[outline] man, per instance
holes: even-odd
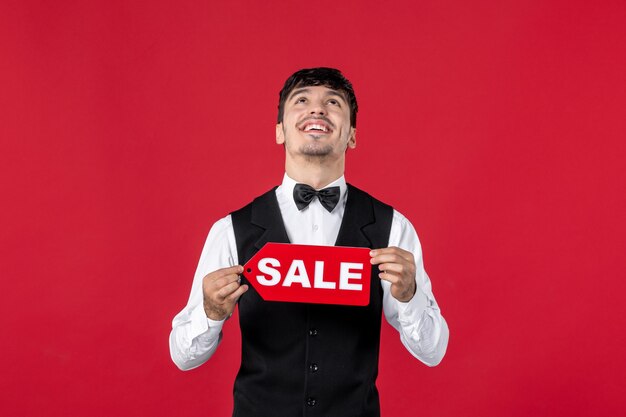
[[[351,83],[335,68],[312,68],[298,71],[287,80],[280,93],[276,139],[285,149],[285,174],[281,185],[259,197],[250,204],[215,223],[204,246],[187,306],[174,318],[170,341],[172,360],[183,370],[195,368],[209,359],[219,344],[223,324],[238,303],[242,341],[242,362],[234,387],[234,416],[352,416],[367,417],[381,415],[376,385],[382,311],[390,324],[399,331],[402,343],[417,358],[429,366],[438,365],[447,347],[448,329],[432,293],[429,279],[423,268],[420,244],[413,228],[407,219],[392,208],[345,182],[344,173],[346,149],[356,147],[356,118],[358,106]],[[364,307],[263,301],[242,276],[243,266],[266,242],[367,247],[371,248],[372,278],[370,304]]]

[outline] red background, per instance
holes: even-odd
[[[384,324],[379,384],[385,416],[615,416],[626,410],[624,303],[626,111],[626,3],[622,1],[365,1],[269,2],[237,1],[1,1],[0,6],[1,267],[0,322],[0,416],[173,416],[225,416],[230,414],[232,382],[240,359],[236,320],[225,326],[225,338],[215,357],[198,369],[183,374],[170,361],[167,341],[172,317],[184,306],[204,239],[214,221],[281,181],[284,151],[273,142],[277,97],[284,78],[301,67],[324,65],[340,67],[353,82],[359,99],[358,148],[348,153],[347,180],[390,203],[411,219],[422,239],[426,268],[451,331],[448,354],[439,368],[426,368],[403,349],[394,330]]]

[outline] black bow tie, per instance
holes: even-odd
[[[332,212],[339,200],[340,196],[340,187],[336,186],[322,189],[318,191],[308,185],[299,183],[294,186],[293,195],[298,210],[302,210],[309,205],[313,198],[317,196],[321,204],[328,212]]]

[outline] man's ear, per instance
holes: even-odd
[[[283,124],[282,123],[278,123],[276,126],[276,143],[280,145],[283,144],[284,144],[285,140],[283,128]]]
[[[356,148],[356,128],[352,127],[350,129],[350,135],[347,144],[348,148],[352,149]]]

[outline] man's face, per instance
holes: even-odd
[[[287,98],[284,105],[283,121],[277,125],[276,130],[277,144],[284,144],[289,158],[297,159],[302,157],[308,160],[318,159],[325,160],[344,158],[347,147],[354,148],[356,144],[356,129],[350,126],[350,108],[343,92],[321,86],[296,87]]]

